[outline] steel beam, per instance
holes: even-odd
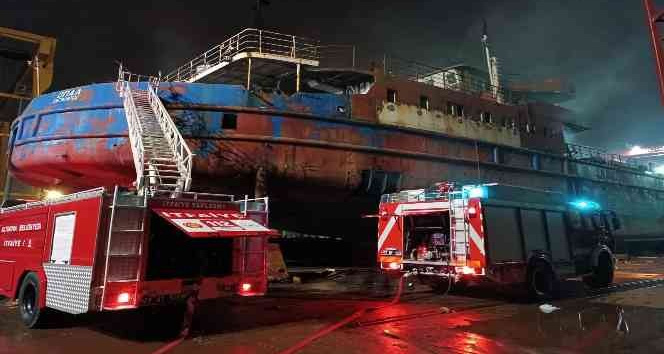
[[[656,62],[656,68],[660,93],[661,104],[664,105],[664,51],[662,48],[661,42],[662,38],[658,35],[657,22],[662,22],[662,12],[658,13],[654,7],[652,0],[644,0],[644,4],[647,16],[647,22],[649,29],[651,38],[651,42]]]

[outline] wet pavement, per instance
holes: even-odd
[[[664,279],[664,261],[657,259],[642,259],[619,264],[616,275],[617,287],[598,293],[587,291],[580,281],[565,282],[565,298],[551,302],[561,310],[547,314],[540,311],[538,303],[524,301],[519,290],[478,287],[443,295],[433,293],[425,286],[418,285],[404,292],[399,303],[389,306],[397,283],[370,270],[354,271],[347,270],[321,279],[313,279],[301,284],[273,284],[269,296],[262,298],[236,298],[204,303],[199,306],[191,335],[169,353],[279,353],[360,310],[365,310],[336,330],[304,346],[300,353],[621,353],[645,353],[664,352],[664,283],[653,279]],[[0,353],[96,353],[152,353],[174,339],[174,333],[151,323],[140,313],[97,314],[76,317],[60,315],[48,329],[26,330],[19,323],[15,307],[5,301],[0,307]]]

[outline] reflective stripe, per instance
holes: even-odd
[[[402,204],[397,207],[395,214],[399,215],[403,211],[413,210],[434,209],[449,208],[449,202],[430,202],[426,203]]]
[[[470,224],[469,233],[471,241],[472,241],[479,250],[482,255],[485,255],[484,242],[484,240],[475,229],[472,224]]]
[[[397,218],[393,216],[390,216],[390,219],[385,227],[381,233],[378,242],[378,250],[380,251],[389,234],[393,228],[396,222]],[[402,207],[402,205],[399,205],[395,210],[395,215],[400,215]]]
[[[380,250],[385,242],[387,237],[396,223],[396,218],[394,217],[390,217],[390,219],[387,224],[380,236],[379,238],[378,245],[378,250]]]

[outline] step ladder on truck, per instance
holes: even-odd
[[[153,78],[145,81],[121,70],[118,88],[124,102],[137,177],[134,188],[98,188],[41,201],[0,209],[0,295],[17,300],[21,320],[28,327],[38,327],[44,323],[44,316],[53,310],[74,314],[131,309],[161,305],[165,307],[182,305],[187,298],[210,299],[233,295],[262,296],[267,290],[267,239],[277,232],[268,228],[268,198],[239,198],[229,195],[190,192],[192,154],[156,94],[158,81]]]
[[[378,212],[378,249],[377,260],[382,270],[389,273],[403,273],[416,276],[436,289],[446,292],[453,286],[459,287],[481,282],[508,284],[525,284],[532,297],[543,299],[555,296],[560,279],[582,276],[591,287],[602,287],[612,282],[614,269],[614,232],[621,228],[621,223],[615,212],[601,209],[597,203],[553,192],[499,184],[469,185],[458,187],[452,182],[442,182],[429,189],[409,190],[382,196]]]

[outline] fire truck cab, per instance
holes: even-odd
[[[614,269],[614,230],[620,229],[620,221],[613,212],[601,210],[597,203],[587,200],[570,200],[560,193],[496,184],[472,185],[456,188],[453,183],[446,182],[429,189],[408,190],[382,196],[378,216],[378,259],[381,269],[387,272],[404,272],[424,280],[437,289],[446,291],[452,286],[488,281],[504,284],[526,284],[531,295],[537,298],[549,298],[555,295],[559,280],[569,277],[583,276],[589,285],[597,287],[605,286],[612,282]]]
[[[0,295],[18,300],[20,317],[26,326],[33,327],[41,325],[47,308],[73,314],[130,309],[154,305],[182,303],[188,297],[195,296],[199,299],[211,299],[229,295],[251,296],[264,294],[267,288],[266,257],[267,238],[277,233],[266,227],[268,220],[268,198],[236,200],[233,196],[183,192],[154,193],[141,195],[116,189],[109,191],[102,188],[71,194],[58,198],[0,209]]]

